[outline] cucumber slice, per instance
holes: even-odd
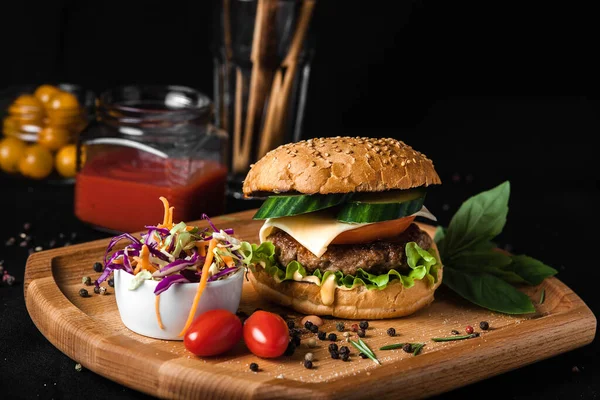
[[[338,213],[336,219],[341,222],[352,223],[370,223],[379,222],[397,219],[411,215],[417,212],[422,208],[425,198],[425,192],[422,190],[411,190],[407,191],[397,191],[381,193],[370,193],[353,197],[348,203],[344,204]]]
[[[268,197],[253,217],[253,219],[259,219],[274,218],[297,215],[316,211],[336,206],[342,203],[346,202],[352,198],[352,194],[334,194],[322,195],[318,194],[312,195],[281,195]]]

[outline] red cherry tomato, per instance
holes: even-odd
[[[240,319],[234,314],[227,310],[218,309],[205,312],[198,316],[192,323],[184,336],[184,344],[187,350],[198,356],[214,356],[226,352],[236,345],[242,337],[243,328]]]
[[[288,326],[282,317],[273,313],[259,310],[254,312],[244,323],[243,332],[244,340],[249,350],[257,356],[264,358],[273,358],[281,356],[287,348],[289,341],[289,337]]]

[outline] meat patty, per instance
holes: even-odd
[[[321,257],[317,257],[288,234],[282,230],[276,229],[266,238],[276,246],[276,257],[278,262],[284,266],[295,260],[302,264],[307,271],[312,272],[317,269],[323,271],[342,271],[346,274],[354,275],[359,267],[373,274],[382,274],[392,269],[403,271],[409,270],[405,254],[405,243],[415,241],[422,249],[429,249],[433,243],[429,235],[413,223],[402,233],[398,237],[362,244],[339,244],[329,245],[327,250]]]

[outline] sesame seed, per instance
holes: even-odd
[[[406,162],[404,161],[402,161],[401,164],[401,166],[405,166]]]
[[[369,159],[372,157],[368,154],[365,154],[366,158]]]
[[[288,163],[287,168],[290,169],[291,169],[291,163]]]
[[[345,151],[346,154],[352,154],[353,152],[353,151],[348,149],[348,150]]]
[[[310,166],[314,167],[315,165],[316,167],[316,162],[315,161],[311,161]]]
[[[324,152],[324,156],[326,157],[329,157],[330,155],[330,154],[326,152],[325,154]]]

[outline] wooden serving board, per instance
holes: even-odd
[[[242,341],[226,355],[210,358],[197,358],[187,351],[182,342],[151,339],[131,332],[121,322],[112,289],[106,296],[92,294],[84,299],[78,294],[83,276],[98,277],[92,268],[93,263],[102,259],[109,240],[107,239],[32,254],[27,262],[25,277],[26,305],[32,320],[49,341],[68,356],[86,368],[128,387],[162,398],[336,398],[395,397],[398,392],[405,398],[425,398],[589,344],[595,336],[596,320],[592,312],[576,294],[556,278],[548,279],[539,286],[525,289],[536,305],[544,289],[545,302],[536,306],[536,313],[524,316],[508,316],[473,306],[442,287],[436,293],[436,300],[429,306],[410,316],[391,320],[371,321],[364,340],[374,350],[382,365],[360,358],[335,327],[338,320],[326,319],[322,330],[338,333],[338,345],[349,345],[351,352],[350,361],[333,360],[327,350],[330,341],[317,341],[317,347],[309,349],[307,342],[314,334],[305,333],[293,356],[261,360],[248,351]],[[220,228],[234,228],[236,236],[243,240],[257,242],[261,221],[252,221],[252,210],[216,218],[212,221]],[[261,301],[249,282],[244,283],[240,311],[250,314],[257,308],[288,314],[298,325],[303,315]],[[464,326],[471,325],[479,332],[479,321],[488,321],[491,329],[472,339],[439,343],[431,341],[431,337],[450,336],[453,328],[464,333]],[[414,356],[401,350],[381,351],[380,346],[401,342],[426,342],[420,355]],[[301,364],[307,351],[314,353],[314,369],[307,369]],[[251,362],[258,363],[260,370],[255,373],[248,369]],[[397,337],[387,336],[386,329],[396,328]],[[480,364],[485,359],[485,368],[472,368]],[[434,227],[421,225],[431,233]],[[347,328],[356,321],[344,321]],[[206,226],[204,220],[195,225]]]

